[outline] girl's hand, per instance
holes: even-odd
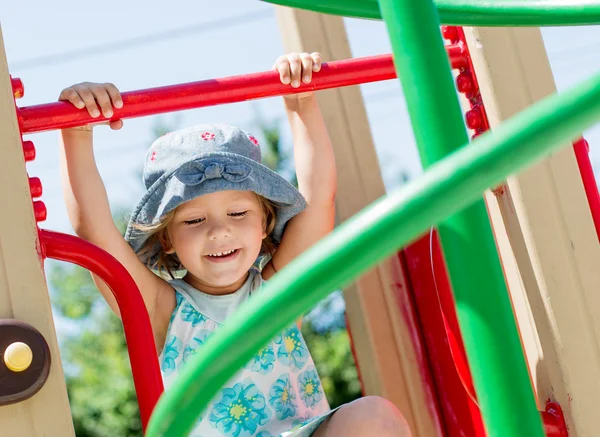
[[[91,117],[96,118],[101,114],[106,118],[111,118],[113,115],[113,108],[122,108],[123,102],[119,91],[116,86],[110,83],[98,84],[100,83],[83,82],[64,89],[59,96],[59,100],[68,101],[78,108],[82,109],[86,108]],[[109,124],[110,128],[114,130],[120,129],[123,125],[122,120],[111,120],[102,124]],[[91,131],[93,124],[74,129]]]
[[[290,84],[294,88],[298,88],[301,82],[307,84],[311,82],[313,73],[320,71],[322,62],[320,53],[316,52],[310,53],[297,53],[293,52],[279,57],[276,61],[273,68],[279,72],[281,82],[286,85]],[[307,97],[313,94],[312,92],[301,93],[283,96],[285,98],[295,100]]]

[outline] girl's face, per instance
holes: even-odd
[[[178,207],[172,220],[166,228],[169,240],[166,244],[167,253],[176,253],[179,259],[188,272],[185,280],[196,288],[211,294],[226,294],[237,290],[244,282],[251,267],[259,255],[263,240],[266,236],[263,211],[257,197],[252,191],[222,191],[201,196]]]

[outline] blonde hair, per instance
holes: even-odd
[[[139,257],[146,260],[146,266],[153,270],[157,270],[161,276],[164,272],[174,279],[173,273],[182,269],[182,265],[176,254],[168,254],[165,250],[165,244],[169,239],[167,228],[175,216],[177,208],[165,215],[159,223],[151,225],[135,225],[135,229],[148,234],[147,238],[141,248],[137,253]],[[264,255],[273,256],[277,246],[271,235],[276,223],[276,216],[275,207],[273,203],[267,199],[255,193],[263,214],[266,237],[263,239],[260,254]],[[158,259],[153,262],[151,256],[157,244],[161,249],[158,255]]]

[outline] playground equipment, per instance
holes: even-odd
[[[454,342],[453,356],[467,390],[481,408],[488,435],[535,436],[547,435],[566,436],[558,405],[550,404],[541,416],[537,408],[493,234],[481,193],[572,140],[600,117],[600,76],[589,80],[563,95],[550,97],[486,134],[487,120],[477,93],[473,66],[465,47],[465,36],[460,28],[445,27],[443,34],[452,43],[444,49],[434,3],[403,0],[364,1],[360,2],[327,2],[328,12],[385,19],[391,34],[396,68],[401,79],[426,173],[417,181],[370,206],[302,256],[268,283],[268,291],[252,301],[195,356],[172,389],[163,395],[158,363],[148,363],[147,357],[155,352],[147,315],[130,277],[110,256],[76,238],[38,229],[32,219],[44,220],[45,208],[39,200],[35,202],[2,192],[2,204],[14,205],[15,217],[4,217],[2,225],[12,224],[11,235],[2,235],[2,259],[6,286],[0,289],[1,308],[12,308],[7,317],[41,325],[40,335],[47,340],[49,356],[58,357],[46,295],[39,310],[33,311],[20,294],[46,293],[38,257],[51,257],[81,264],[106,280],[117,297],[123,316],[143,423],[148,436],[179,436],[188,431],[199,413],[225,381],[270,338],[334,289],[346,284],[437,224],[456,302],[461,332],[456,331],[451,316],[448,320],[450,340]],[[294,92],[278,84],[276,74],[271,72],[123,94],[125,107],[114,112],[117,119]],[[3,63],[0,73],[0,104],[3,136],[10,146],[3,183],[10,181],[13,193],[28,189],[22,168],[23,154],[28,161],[34,158],[33,143],[21,140],[21,134],[89,123],[89,116],[61,102],[14,110],[13,99],[23,95],[23,85],[16,79],[9,81],[4,55],[0,57]],[[442,19],[453,24],[534,25],[584,24],[600,22],[600,5],[582,1],[579,6],[549,9],[555,2],[500,2],[503,7],[490,9],[490,2],[452,2],[448,0],[435,3]],[[394,78],[395,74],[390,56],[328,63],[310,86],[314,90]],[[32,365],[22,372],[4,373],[11,379],[39,372],[29,386],[13,388],[5,403],[22,402],[43,386],[48,392],[65,393],[58,385],[60,366],[53,366],[46,384],[43,367]],[[456,84],[472,106],[465,120],[478,136],[470,146],[447,61],[450,54],[452,68],[462,69]],[[597,214],[597,189],[584,152],[585,145],[579,141],[576,146],[592,214]],[[32,199],[41,196],[40,181],[32,177],[28,182]],[[276,310],[280,317],[269,326],[259,323]],[[469,365],[461,357],[460,333],[463,338]],[[253,332],[252,338],[242,337],[242,328]],[[227,366],[213,365],[227,355]],[[468,369],[473,375],[476,396],[470,384]],[[38,272],[34,278],[23,277],[29,270]],[[436,269],[444,257],[434,259]]]

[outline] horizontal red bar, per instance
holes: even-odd
[[[154,338],[149,317],[137,285],[124,267],[113,257],[109,253],[82,239],[74,236],[46,230],[40,230],[40,236],[44,257],[70,262],[85,268],[97,275],[109,286],[117,301],[120,311],[131,364],[134,383],[138,400],[143,429],[145,429],[155,405],[163,391],[163,384],[159,366]]]
[[[324,63],[320,72],[314,76],[311,84],[303,84],[298,88],[292,88],[288,85],[281,84],[277,72],[271,71],[200,81],[122,93],[124,104],[123,109],[114,109],[113,120],[146,116],[170,112],[237,102],[296,93],[342,87],[397,78],[391,55],[379,55],[375,56]],[[18,108],[18,120],[23,134],[85,125],[94,122],[107,121],[102,117],[94,119],[84,110],[80,110],[65,102],[51,103]],[[457,56],[461,54],[455,50],[450,52],[450,56]]]

